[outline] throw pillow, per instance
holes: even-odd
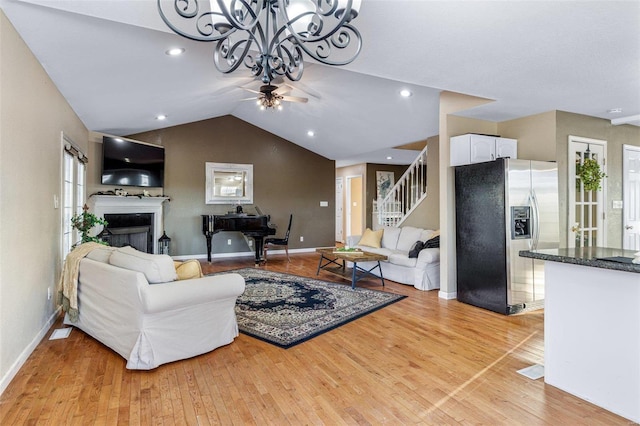
[[[182,262],[174,261],[175,270],[177,274],[178,280],[185,280],[197,278],[201,278],[203,276],[200,263],[197,259],[193,259]]]
[[[109,258],[109,263],[115,266],[143,273],[150,284],[174,281],[177,277],[176,271],[170,256],[166,255],[157,255],[141,252],[132,247],[122,247],[115,250]]]
[[[440,244],[440,236],[438,235],[426,241],[423,248],[439,248]]]
[[[410,226],[404,226],[400,228],[401,230],[395,249],[404,252],[408,252],[416,241],[421,240],[422,229]]]
[[[372,231],[371,229],[367,228],[358,243],[358,245],[367,246],[375,248],[381,248],[381,242],[383,234],[383,230],[381,229],[377,231]]]
[[[409,251],[409,253],[408,257],[411,258],[417,258],[419,253],[423,248],[424,245],[422,241],[416,241]]]

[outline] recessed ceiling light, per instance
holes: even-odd
[[[400,95],[403,97],[408,97],[412,96],[412,92],[407,89],[404,89],[400,91]]]
[[[623,112],[623,109],[621,108],[613,108],[606,111],[610,114],[614,114],[621,113]]]
[[[173,48],[168,50],[165,53],[170,56],[178,56],[184,53],[186,49],[182,48]]]
[[[311,130],[310,129],[307,133],[307,134],[309,137],[313,137],[315,134],[315,132]]]
[[[161,114],[157,116],[156,115],[156,120],[164,120],[168,117],[165,115]]]
[[[393,159],[393,157],[391,156],[387,156],[386,159],[389,160]]]

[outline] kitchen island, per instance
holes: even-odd
[[[635,422],[640,422],[640,264],[629,263],[635,252],[616,249],[587,247],[578,249],[562,249],[521,251],[519,256],[545,260],[545,302],[544,321],[545,343],[545,382]]]

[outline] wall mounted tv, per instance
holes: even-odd
[[[165,152],[164,147],[136,142],[116,137],[103,136],[102,184],[120,186],[157,187],[163,187]]]

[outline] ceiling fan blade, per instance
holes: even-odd
[[[221,88],[212,92],[210,95],[214,97],[220,97],[236,89],[245,90],[254,93],[259,94],[260,92],[246,87],[244,87],[254,83],[255,79],[251,77],[249,82],[246,82],[242,84],[232,84]],[[239,80],[243,81],[247,81],[247,78],[240,78]]]
[[[296,81],[294,84],[295,86],[285,83],[287,85],[295,89],[301,90],[303,92],[315,98],[320,99],[321,99],[321,97],[320,93],[310,87],[299,81]]]
[[[250,97],[252,98],[248,98],[240,99],[240,101],[244,101],[255,100],[260,99],[256,97]]]
[[[244,87],[240,87],[244,90],[252,93],[260,94],[262,92],[255,90]]]
[[[286,84],[279,87],[275,90],[272,92],[279,95],[282,95],[289,92],[293,89],[293,87]]]
[[[289,102],[307,103],[309,99],[305,98],[292,96],[283,96],[283,100]]]
[[[233,90],[238,88],[238,86],[233,85],[229,86],[223,87],[210,93],[211,96],[216,97],[222,96],[232,91]]]

